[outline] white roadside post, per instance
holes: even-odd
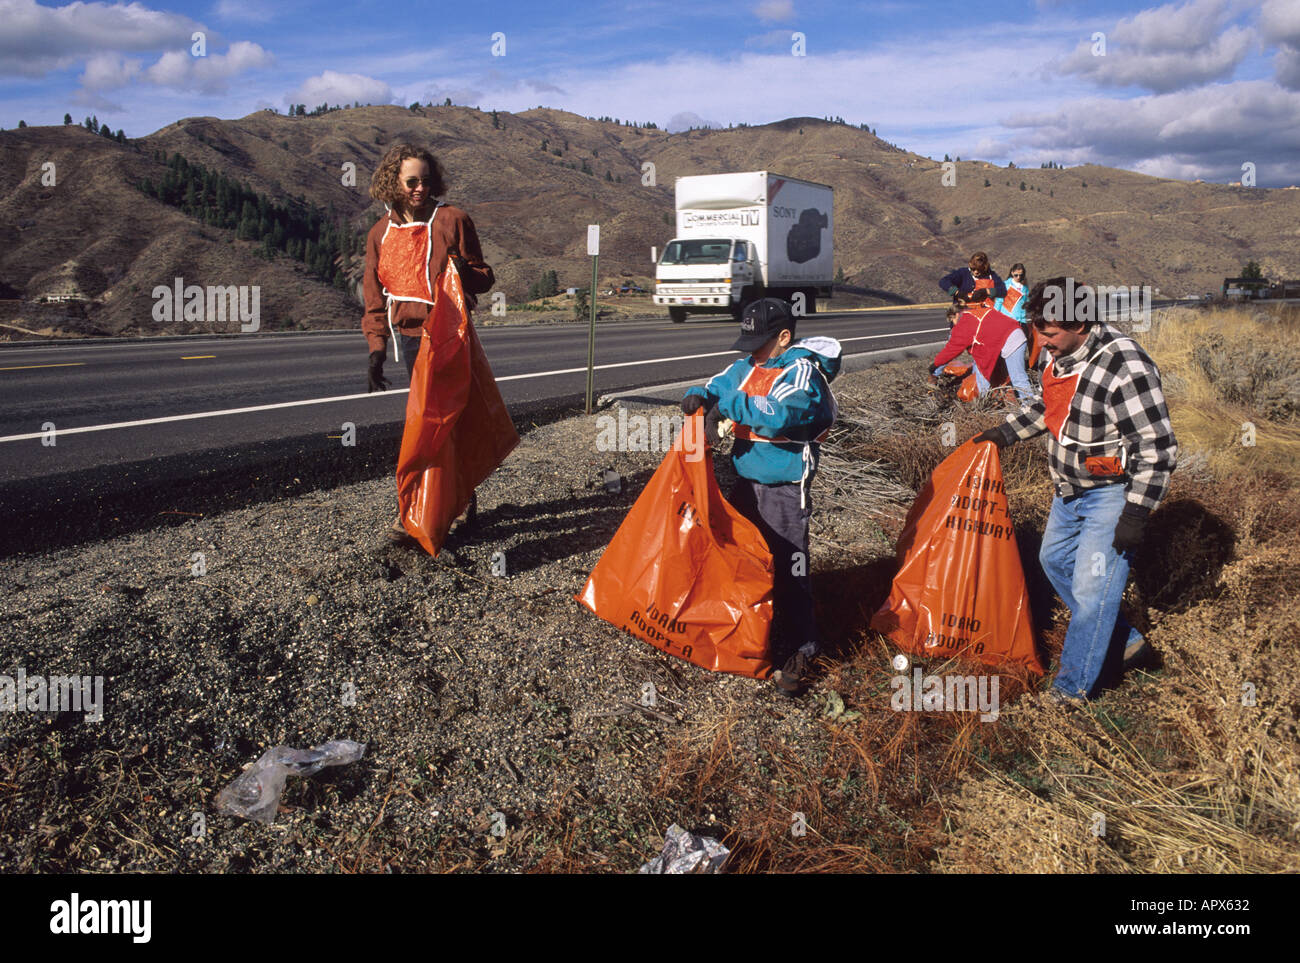
[[[590,320],[587,365],[586,396],[586,414],[591,415],[593,408],[594,373],[594,345],[596,316],[597,270],[599,247],[599,224],[592,224],[588,226],[587,243],[587,253],[592,259],[592,277],[590,293]]]

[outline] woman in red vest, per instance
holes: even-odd
[[[475,226],[466,212],[437,200],[447,192],[443,167],[430,151],[406,143],[391,147],[373,174],[369,195],[385,204],[386,212],[370,230],[367,240],[363,288],[365,308],[361,326],[369,348],[368,391],[385,390],[389,384],[382,371],[390,337],[394,360],[403,360],[409,379],[420,347],[422,328],[433,302],[435,281],[453,260],[472,309],[476,295],[488,291],[495,283],[492,268],[485,263]],[[476,512],[476,500],[471,501],[466,518],[472,523]],[[399,521],[393,525],[395,538],[406,535]]]
[[[485,264],[475,226],[467,213],[436,199],[447,192],[443,167],[429,151],[406,143],[390,148],[372,177],[369,195],[385,204],[386,212],[371,229],[367,239],[364,282],[365,313],[361,325],[369,347],[369,391],[383,390],[389,386],[383,375],[384,358],[391,335],[395,360],[404,362],[409,376],[419,348],[422,327],[433,301],[433,285],[452,257],[455,261],[472,308],[475,302],[473,296],[490,290],[495,280],[491,267]]]

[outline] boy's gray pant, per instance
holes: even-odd
[[[773,556],[774,568],[773,620],[769,650],[773,664],[779,668],[798,649],[806,643],[818,644],[818,634],[814,616],[810,577],[809,524],[812,510],[811,493],[807,493],[804,508],[800,506],[800,483],[765,484],[739,477],[727,498],[733,507],[760,529]]]

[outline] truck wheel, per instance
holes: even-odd
[[[739,296],[736,301],[732,304],[730,313],[734,322],[740,323],[743,317],[744,310],[753,299],[753,293],[751,288],[746,287],[742,289]]]
[[[684,307],[670,306],[668,310],[669,316],[672,323],[684,323],[687,313]]]

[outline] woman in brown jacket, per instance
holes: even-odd
[[[489,291],[495,281],[492,269],[484,262],[478,236],[472,220],[464,211],[436,200],[446,192],[444,168],[429,151],[406,143],[390,148],[372,177],[369,195],[385,204],[387,210],[368,233],[363,287],[365,310],[361,326],[369,348],[369,391],[384,390],[389,384],[383,376],[383,365],[389,338],[393,339],[394,360],[404,360],[409,377],[419,348],[421,331],[433,299],[433,286],[450,258],[454,258],[471,308],[475,303],[474,295]]]
[[[387,212],[370,230],[367,240],[363,287],[365,308],[361,326],[369,347],[368,391],[385,390],[389,384],[382,371],[388,344],[392,338],[394,359],[404,361],[409,380],[421,343],[422,328],[433,301],[434,285],[450,260],[454,260],[471,309],[475,304],[474,295],[488,291],[494,284],[493,270],[484,262],[476,228],[466,212],[436,200],[446,193],[445,174],[439,161],[426,149],[400,143],[389,150],[374,173],[370,188],[371,197],[384,203]],[[392,527],[395,540],[406,536],[399,518]],[[476,516],[476,499],[472,499],[465,518],[471,524]]]

